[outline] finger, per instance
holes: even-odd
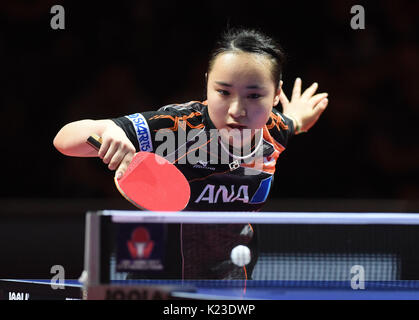
[[[117,151],[118,151],[120,144],[115,142],[111,144],[103,158],[103,162],[106,164],[109,164],[112,159]]]
[[[127,153],[122,160],[118,167],[116,171],[115,176],[117,180],[121,179],[122,177],[125,173],[128,167],[131,162],[134,155],[135,154],[129,153]]]
[[[316,91],[318,88],[318,83],[315,82],[308,88],[304,91],[301,97],[304,98],[308,99],[312,97],[312,96]]]
[[[119,166],[121,162],[124,158],[126,154],[127,153],[120,149],[118,149],[113,156],[110,161],[108,167],[111,170],[115,170]]]
[[[111,144],[109,140],[103,139],[101,146],[98,152],[98,157],[102,159],[103,160],[108,151]]]
[[[294,84],[291,100],[297,99],[299,98],[301,94],[301,90],[302,82],[300,78],[297,78]]]
[[[290,104],[289,103],[289,101],[287,97],[283,91],[282,89],[279,97],[279,100],[282,106]]]
[[[316,114],[320,115],[327,107],[327,106],[329,102],[330,101],[326,98],[325,98],[321,100],[316,106],[314,110]]]
[[[328,97],[328,93],[319,93],[321,94],[317,94],[312,97],[311,96],[310,102],[312,103],[313,107],[315,107],[324,99]]]
[[[117,151],[112,158],[108,166],[110,170],[114,170],[118,168],[120,164],[125,158],[130,159],[131,159],[134,153],[135,153],[135,149],[133,146],[121,145],[120,146]]]

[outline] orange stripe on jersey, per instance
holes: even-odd
[[[260,158],[250,163],[242,163],[241,166],[244,167],[251,168],[265,172],[269,174],[274,174],[276,167],[276,162],[279,156],[285,149],[282,145],[276,142],[274,138],[270,134],[267,125],[263,129],[263,139],[274,146],[274,152],[269,158],[265,157],[262,159]],[[258,162],[262,161],[262,163]]]
[[[263,136],[264,140],[270,143],[274,146],[275,150],[279,152],[278,153],[275,157],[275,152],[274,155],[276,161],[280,153],[282,153],[285,149],[285,147],[280,144],[273,138],[268,129],[270,128],[268,126],[264,126],[263,131]],[[288,129],[288,126],[287,127]]]
[[[268,125],[267,126],[268,129],[271,129],[276,126],[277,127],[279,131],[284,130],[288,130],[289,128],[289,126],[284,123],[281,117],[282,116],[277,115],[273,112],[271,112],[271,123]]]
[[[199,129],[204,128],[204,124],[201,123],[195,126],[190,123],[189,123],[188,119],[203,115],[199,112],[193,112],[191,114],[179,117],[180,116],[162,115],[156,115],[148,119],[150,120],[165,119],[170,119],[174,122],[174,126],[169,128],[165,128],[165,129],[173,131],[178,131],[179,125],[179,121],[181,120],[192,129]],[[162,129],[157,129],[153,131],[157,131]]]
[[[275,172],[275,164],[271,165],[268,166],[264,164],[260,164],[256,161],[251,162],[253,163],[243,163],[239,166],[257,170],[262,171],[269,174],[274,174]],[[262,161],[264,160],[259,160]]]
[[[190,101],[186,103],[173,103],[173,105],[180,106],[185,106],[185,107],[190,105],[194,103],[198,103],[201,104],[206,105],[208,104],[206,100],[202,102],[201,101],[197,101],[194,100]]]

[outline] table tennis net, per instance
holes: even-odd
[[[416,251],[419,241],[419,224],[387,224],[331,223],[293,223],[275,223],[275,219],[264,222],[262,218],[251,224],[257,234],[257,260],[251,273],[246,275],[248,279],[255,280],[258,284],[277,285],[278,281],[292,286],[307,285],[310,281],[325,286],[336,286],[338,282],[346,284],[354,277],[354,269],[361,267],[365,281],[388,282],[402,280],[416,280],[419,267]],[[246,225],[241,221],[229,221],[229,216],[211,223],[204,219],[201,223],[170,221],[159,219],[150,219],[146,222],[133,219],[126,221],[111,218],[113,214],[106,214],[101,222],[100,251],[100,281],[104,283],[115,281],[134,282],[140,280],[157,279],[176,281],[190,280],[203,281],[219,280],[218,276],[204,274],[197,277],[189,277],[181,272],[174,272],[168,277],[165,273],[166,269],[179,271],[179,267],[182,263],[183,253],[172,249],[178,246],[181,227],[199,226],[198,232],[189,236],[190,241],[196,241],[199,250],[191,268],[201,268],[201,263],[205,265],[209,261],[205,256],[211,256],[213,248],[226,247],[224,255],[237,243],[235,237],[226,236],[226,230],[231,230],[234,225],[239,229]],[[230,285],[240,284],[242,277],[226,276],[224,282],[230,281]]]
[[[374,254],[330,253],[299,253],[261,253],[256,264],[251,276],[251,280],[267,281],[293,281],[297,286],[299,281],[306,284],[310,281],[350,281],[353,275],[350,271],[353,266],[363,266],[366,281],[389,281],[400,280],[400,258],[395,254],[386,254],[378,253]],[[112,256],[110,262],[110,269],[109,278],[118,281],[124,280],[129,281],[129,272],[121,272],[117,270],[115,256]]]

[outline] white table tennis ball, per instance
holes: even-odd
[[[248,264],[251,260],[251,254],[250,250],[247,246],[241,245],[237,245],[239,246],[234,247],[231,252],[231,259],[234,264],[240,267],[242,267]]]

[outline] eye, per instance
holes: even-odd
[[[218,89],[217,92],[221,94],[219,95],[223,95],[226,96],[230,94],[228,91],[220,89]]]
[[[257,99],[261,97],[261,95],[259,94],[253,93],[255,94],[250,94],[248,97],[248,98],[253,99]]]

